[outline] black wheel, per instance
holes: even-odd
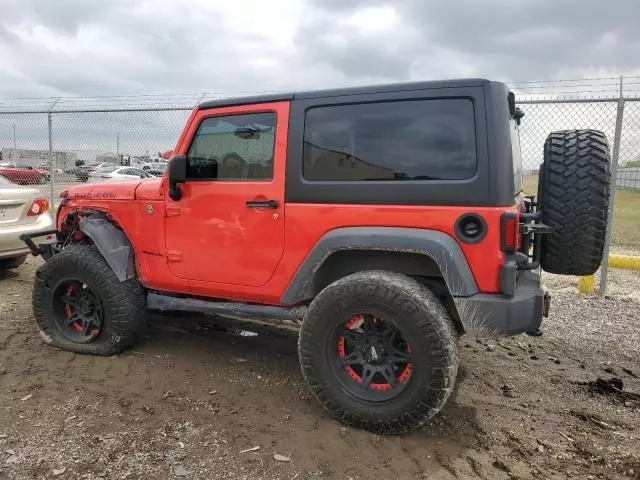
[[[592,275],[599,267],[602,259],[608,214],[610,179],[610,159],[608,143],[604,134],[595,130],[568,130],[551,133],[545,142],[544,155],[544,162],[541,168],[538,190],[538,207],[542,212],[542,222],[553,228],[553,233],[542,236],[541,265],[546,272],[567,275]]]
[[[16,257],[7,258],[3,259],[0,259],[0,269],[9,269],[16,268],[23,264],[27,258],[27,254]]]
[[[453,390],[458,366],[456,335],[453,323],[444,307],[431,291],[412,279],[400,274],[378,271],[357,273],[336,281],[320,293],[311,304],[304,318],[300,333],[298,350],[303,375],[314,395],[324,408],[336,418],[349,425],[384,434],[398,434],[414,429],[439,412]]]
[[[39,332],[46,343],[74,352],[98,355],[110,355],[117,354],[133,344],[146,326],[146,308],[143,290],[135,279],[120,282],[94,245],[70,245],[37,269],[33,293],[33,306],[35,319]]]
[[[38,178],[38,183],[41,184],[46,184],[48,180],[46,176],[44,175],[43,175]]]

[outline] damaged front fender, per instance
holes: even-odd
[[[123,282],[131,278],[135,277],[135,265],[134,250],[129,240],[123,232],[108,220],[101,216],[93,215],[79,219],[78,227],[93,243],[97,248],[113,271],[120,282]]]

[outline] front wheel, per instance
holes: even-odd
[[[52,257],[37,269],[33,292],[33,309],[38,330],[45,343],[73,352],[97,355],[113,355],[121,352],[133,344],[144,330],[146,323],[146,306],[143,290],[135,278],[120,282],[94,245],[71,245]]]
[[[399,434],[417,428],[441,410],[453,390],[458,366],[456,335],[453,323],[444,307],[431,291],[409,277],[389,272],[373,271],[353,274],[337,281],[321,292],[309,307],[301,328],[298,351],[303,375],[315,397],[328,412],[346,424],[383,434]]]

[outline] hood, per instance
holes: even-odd
[[[149,179],[93,183],[72,186],[67,189],[67,199],[72,200],[76,199],[89,200],[132,200],[136,199],[149,200],[162,200],[161,187],[162,178]]]
[[[145,180],[132,180],[130,181],[107,182],[97,183],[92,183],[72,186],[67,189],[67,197],[69,201],[76,200],[134,200],[136,188]]]

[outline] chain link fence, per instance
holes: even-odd
[[[163,155],[172,149],[193,107],[204,99],[219,98],[220,94],[186,94],[182,95],[154,95],[130,97],[26,99],[0,101],[0,175],[14,183],[34,186],[54,206],[58,201],[60,192],[70,185],[100,179],[102,175],[142,176],[160,175],[166,166]],[[640,250],[640,223],[635,211],[640,209],[640,89],[636,96],[633,85],[640,85],[632,79],[625,81],[631,85],[628,95],[623,94],[622,79],[599,79],[590,83],[570,83],[563,81],[554,84],[530,82],[514,86],[520,107],[525,113],[520,132],[526,193],[536,194],[538,170],[543,157],[543,147],[546,137],[552,130],[590,128],[604,131],[614,152],[613,172],[617,164],[616,185],[616,209],[612,234],[612,245]],[[124,164],[130,168],[112,173]]]

